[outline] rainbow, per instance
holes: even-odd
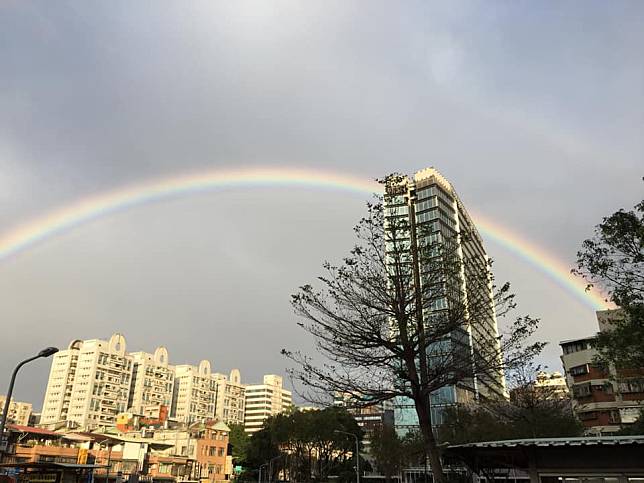
[[[376,182],[350,175],[306,169],[282,168],[250,168],[234,170],[216,170],[164,179],[155,180],[87,198],[59,209],[19,226],[0,236],[0,261],[7,259],[49,238],[91,221],[128,208],[164,199],[215,190],[253,187],[258,186],[296,186],[347,191],[366,195],[378,192],[382,189]],[[608,307],[604,297],[599,291],[586,291],[584,282],[570,274],[568,266],[560,260],[497,223],[478,214],[472,213],[475,223],[483,237],[497,243],[543,272],[586,305],[595,310]]]

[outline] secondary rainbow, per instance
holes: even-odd
[[[368,195],[381,190],[376,182],[346,174],[330,172],[289,168],[251,168],[235,170],[216,170],[151,181],[87,198],[54,211],[9,231],[0,237],[0,261],[8,258],[60,233],[109,214],[142,204],[164,199],[215,190],[253,187],[258,186],[297,186],[346,191]],[[497,223],[477,213],[472,213],[476,226],[484,237],[497,243],[543,272],[585,304],[594,309],[607,308],[605,298],[597,291],[586,291],[584,282],[570,274],[568,266],[554,256]]]

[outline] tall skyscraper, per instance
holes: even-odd
[[[283,388],[283,381],[281,376],[275,375],[264,375],[263,380],[263,384],[251,385],[246,386],[245,395],[245,417],[244,423],[246,433],[252,433],[261,430],[265,420],[274,415],[281,413],[292,406],[292,396],[291,392]]]
[[[83,341],[79,340],[72,341],[67,350],[60,351],[53,357],[41,418],[41,425],[52,427],[71,423],[82,428],[90,429],[115,425],[116,415],[127,410],[132,371],[132,357],[126,353],[126,339],[120,334],[113,334],[109,341],[96,339]]]
[[[482,241],[473,222],[451,184],[433,167],[416,172],[412,179],[406,176],[387,186],[385,196],[386,230],[393,230],[393,220],[401,220],[400,226],[405,227],[401,242],[402,251],[408,251],[407,261],[417,274],[419,283],[424,293],[435,293],[429,304],[422,303],[422,317],[426,324],[435,314],[451,310],[450,304],[458,301],[459,307],[476,308],[476,320],[470,320],[468,310],[464,310],[464,323],[445,337],[441,344],[451,345],[453,350],[461,350],[464,358],[485,351],[493,343],[498,350],[498,332],[488,260]],[[432,395],[434,411],[432,418],[433,424],[440,424],[444,406],[471,401],[480,396],[506,396],[504,374],[499,370],[492,373],[474,373],[473,377],[464,379],[456,385],[444,387]],[[438,253],[448,253],[457,263],[452,264],[459,270],[448,271],[436,277],[431,273],[437,266],[430,264],[426,258],[415,257],[410,247],[430,247]],[[400,399],[396,405],[396,425],[403,429],[418,425],[414,406],[411,401]],[[437,285],[436,289],[429,287],[429,283]]]

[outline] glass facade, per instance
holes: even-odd
[[[424,293],[432,293],[427,304],[423,303],[423,320],[430,325],[433,315],[450,309],[450,304],[457,298],[466,305],[476,300],[478,308],[476,324],[467,323],[454,330],[441,341],[431,345],[427,348],[429,364],[439,363],[446,353],[458,351],[465,360],[486,344],[498,344],[498,334],[488,261],[481,239],[469,216],[449,182],[434,169],[430,168],[416,173],[413,180],[405,177],[385,199],[385,229],[391,229],[396,220],[404,220],[403,226],[409,227],[407,235],[402,235],[403,242],[398,242],[398,249],[409,247],[415,238],[416,246],[424,246],[437,251],[449,246],[450,253],[457,253],[462,267],[461,271],[437,282],[433,267],[417,262]],[[442,423],[445,408],[455,404],[471,401],[480,395],[505,395],[505,385],[503,372],[492,374],[475,374],[473,378],[461,380],[457,386],[446,386],[432,394],[432,421],[436,426]],[[395,400],[395,418],[397,430],[404,432],[418,426],[418,420],[413,402],[405,398]],[[388,255],[394,247],[387,246]]]

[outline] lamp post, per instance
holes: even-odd
[[[268,465],[268,483],[272,483],[273,469],[273,461],[275,461],[283,457],[285,455],[277,455],[279,456],[273,458],[269,460]]]
[[[59,351],[59,349],[55,347],[47,347],[39,352],[38,354],[19,363],[14,370],[10,382],[2,415],[2,419],[0,422],[0,451],[4,451],[4,432],[9,408],[10,404],[15,381],[17,373],[22,366],[36,359],[49,357]]]
[[[258,483],[262,483],[262,468],[268,466],[268,463],[267,463],[260,465],[259,470]]]
[[[359,439],[357,435],[353,433],[343,431],[339,430],[334,430],[335,433],[338,433],[352,436],[355,440],[356,444],[356,479],[357,477],[356,483],[360,483],[360,478],[359,457],[360,459],[359,450]]]

